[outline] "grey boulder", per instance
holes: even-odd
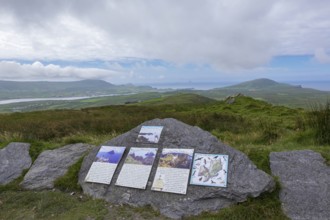
[[[102,198],[109,202],[123,204],[128,204],[136,207],[141,206],[150,205],[161,212],[165,216],[176,219],[180,218],[184,216],[197,215],[204,211],[215,211],[236,203],[246,201],[248,197],[257,197],[262,193],[273,189],[275,184],[272,177],[259,169],[250,161],[246,155],[222,143],[215,137],[208,132],[197,127],[193,127],[183,123],[175,119],[167,118],[169,119],[156,119],[143,123],[130,131],[119,136],[103,144],[111,146],[125,146],[128,148],[123,156],[124,159],[119,163],[110,185],[94,183],[89,183],[84,181],[88,171],[100,147],[93,149],[88,156],[85,157],[79,175],[79,181],[85,193],[96,198]],[[183,195],[151,191],[151,185],[154,178],[161,151],[163,147],[170,148],[194,148],[196,153],[202,153],[225,154],[229,155],[228,180],[227,188],[211,187],[207,187],[192,185],[188,186],[187,194]],[[146,190],[142,190],[115,186],[115,183],[127,154],[130,147],[158,147],[158,152],[151,173]],[[147,144],[136,141],[139,132],[142,125],[147,126],[164,126],[159,142],[156,144]]]
[[[24,178],[20,185],[26,189],[35,189],[39,190],[44,189],[50,189],[54,187],[54,181],[65,174],[70,166],[77,162],[87,151],[91,149],[91,145],[83,144],[79,143],[79,144],[68,145],[58,149],[45,151],[40,154]]]
[[[26,143],[22,143],[15,142],[11,143],[3,149],[0,150],[0,185],[2,185],[6,184],[19,177],[22,173],[24,169],[28,169],[31,165],[32,161],[30,156],[29,153],[30,144]]]
[[[309,220],[316,219],[321,220],[330,219],[330,167],[325,164],[325,160],[320,154],[310,150],[302,150],[300,151],[278,152],[272,152],[270,155],[270,166],[273,175],[278,176],[281,184],[280,198],[283,210],[289,218],[299,220]]]

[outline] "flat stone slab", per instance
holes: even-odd
[[[79,144],[68,145],[54,150],[48,150],[41,153],[36,160],[24,178],[20,185],[26,189],[35,189],[39,190],[44,189],[50,189],[54,187],[54,181],[65,174],[70,166],[77,162],[92,146],[87,144],[83,144],[79,143]]]
[[[222,143],[215,137],[208,132],[197,127],[193,127],[174,119],[156,119],[146,122],[138,126],[130,131],[115,138],[103,144],[110,146],[127,146],[126,151],[114,175],[110,185],[94,183],[89,183],[84,181],[88,171],[91,166],[100,147],[93,149],[88,156],[85,157],[79,175],[79,181],[85,193],[96,198],[102,198],[112,203],[127,204],[134,206],[141,206],[150,205],[166,216],[177,219],[184,216],[197,215],[204,211],[215,211],[236,203],[246,201],[248,197],[257,197],[263,192],[272,190],[275,184],[272,177],[259,169],[250,161],[246,155]],[[228,180],[226,188],[189,185],[186,195],[173,194],[163,192],[151,191],[151,187],[155,174],[160,155],[163,147],[170,148],[194,148],[196,153],[202,153],[225,154],[229,155]],[[145,190],[115,186],[117,178],[128,152],[130,147],[158,147],[159,149],[148,182],[147,189]],[[148,144],[135,142],[142,126],[164,126],[163,130],[158,144]]]
[[[314,219],[323,220],[330,219],[330,167],[325,164],[325,159],[320,154],[310,150],[303,150],[299,151],[279,152],[272,152],[270,155],[270,166],[273,175],[278,176],[282,187],[280,193],[280,198],[283,210],[289,218],[299,220],[310,220]]]
[[[22,173],[24,169],[27,169],[31,166],[32,162],[31,158],[29,154],[30,144],[26,143],[22,143],[14,142],[8,145],[4,148],[0,150],[0,185],[4,185],[19,177]]]

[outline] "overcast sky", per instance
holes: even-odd
[[[241,81],[263,77],[281,81],[289,81],[330,80],[330,1],[323,0],[170,0],[29,0],[0,0],[0,80],[62,80],[101,79],[116,83],[146,83],[174,82]]]

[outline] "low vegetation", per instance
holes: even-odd
[[[329,102],[325,105],[318,105],[310,111],[302,109],[294,109],[281,106],[274,106],[268,103],[243,96],[239,96],[230,104],[225,101],[198,101],[182,104],[179,98],[172,99],[166,98],[166,105],[159,100],[136,104],[90,108],[79,110],[56,110],[22,113],[0,114],[0,148],[6,146],[9,142],[20,141],[32,143],[30,153],[34,161],[43,150],[56,148],[66,144],[82,142],[98,145],[116,136],[133,128],[146,120],[157,118],[175,118],[191,125],[195,125],[207,130],[227,144],[243,152],[261,169],[270,174],[269,159],[269,152],[276,151],[310,149],[320,153],[326,158],[328,165],[330,160],[329,124]],[[77,176],[82,159],[77,164],[73,165],[65,176],[56,181],[56,192],[48,191],[39,192],[23,191],[18,187],[22,177],[8,185],[0,187],[0,219],[101,219],[105,218],[112,219],[134,218],[143,219],[159,219],[164,218],[149,207],[139,208],[134,208],[127,206],[118,206],[99,200],[95,200],[81,194],[81,190],[77,183]],[[273,193],[266,193],[257,198],[252,198],[241,204],[227,208],[216,213],[206,213],[192,219],[215,219],[219,218],[234,219],[284,219],[278,196],[280,187],[279,184]]]
[[[311,105],[311,110],[308,115],[309,122],[309,126],[313,128],[315,138],[319,145],[320,144],[330,144],[330,102],[329,100],[324,104],[320,103],[314,104]]]

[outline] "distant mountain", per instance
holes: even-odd
[[[110,83],[100,80],[81,80],[83,81],[61,82],[52,82],[40,81],[28,82],[6,81],[0,81],[0,100],[6,99],[25,98],[38,98],[61,97],[66,97],[89,96],[99,95],[116,94],[120,94],[142,92],[146,92],[157,91],[151,87],[145,86],[123,85],[114,85]]]
[[[225,87],[228,89],[263,89],[272,87],[283,86],[289,86],[291,85],[276,82],[276,81],[264,78],[260,78],[262,79],[258,79],[241,83],[231,86]]]
[[[312,103],[317,102],[324,102],[328,99],[330,99],[330,92],[316,90],[316,89],[303,88],[302,86],[298,85],[293,85],[282,83],[277,82],[269,79],[261,78],[263,79],[258,79],[241,83],[231,86],[220,88],[213,89],[205,91],[198,91],[194,93],[196,93],[210,98],[217,99],[223,99],[228,96],[240,93],[257,99],[261,99],[277,105],[284,105],[294,107],[305,107]]]
[[[235,85],[222,88],[220,89],[227,89],[246,90],[252,91],[261,90],[276,90],[274,91],[281,89],[292,89],[301,91],[301,89],[303,89],[301,85],[292,85],[284,83],[280,83],[270,79],[262,78],[263,79],[258,79],[245,82],[241,83]],[[317,91],[319,90],[312,89],[308,89],[309,91],[312,90]]]

